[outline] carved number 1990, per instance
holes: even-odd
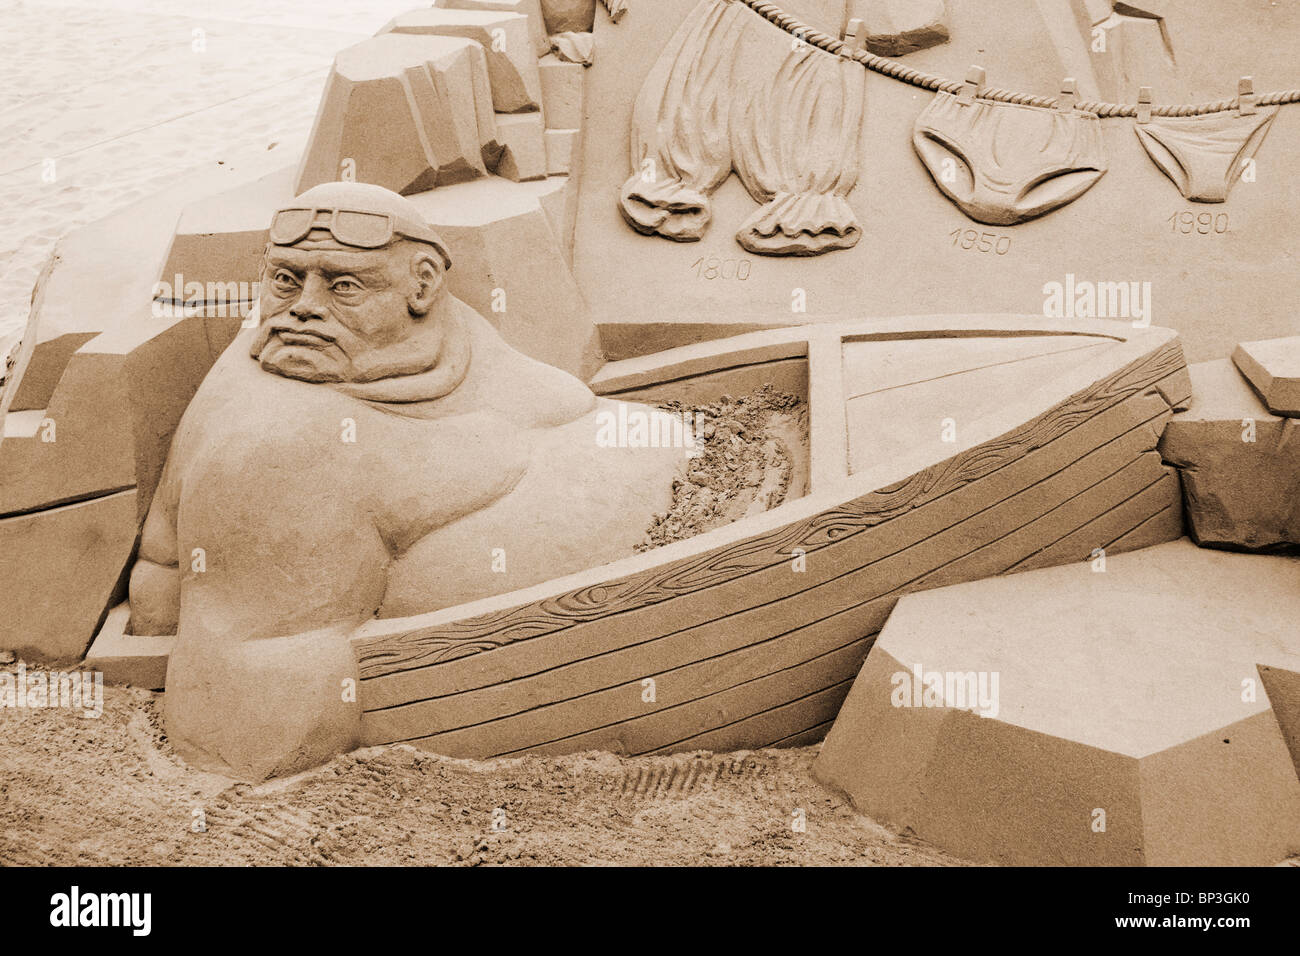
[[[1223,234],[1228,231],[1229,223],[1228,213],[1213,214],[1209,212],[1195,213],[1189,210],[1171,215],[1168,220],[1171,224],[1173,232],[1185,235],[1198,234],[1202,235]]]

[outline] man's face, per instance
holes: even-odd
[[[408,307],[413,284],[412,252],[406,243],[398,242],[384,248],[371,250],[343,246],[331,239],[324,241],[305,240],[293,246],[270,246],[266,255],[260,301],[261,319],[270,332],[259,358],[263,368],[286,376],[313,382],[364,381],[368,353],[402,341],[410,335],[415,324]]]

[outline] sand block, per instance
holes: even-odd
[[[233,338],[240,318],[155,318],[147,302],[136,308],[141,318],[131,325],[99,335],[72,356],[46,408],[33,413],[11,412],[5,418],[6,437],[0,445],[0,516],[48,508],[111,491],[137,487],[140,518],[145,514],[163,467],[172,434],[189,401],[220,350]],[[13,417],[29,417],[25,427],[10,426]]]
[[[850,18],[860,18],[866,27],[866,46],[873,53],[886,56],[898,56],[947,42],[949,38],[945,0],[850,0]]]
[[[519,182],[543,178],[547,175],[547,156],[543,120],[540,113],[497,114],[497,133],[504,150],[496,170],[498,174],[515,182]]]
[[[1250,382],[1273,414],[1289,417],[1300,417],[1300,335],[1283,338],[1240,343],[1233,353],[1232,360]]]
[[[364,41],[339,52],[324,90],[308,144],[302,157],[295,194],[321,183],[353,178],[407,194],[485,175],[498,154],[487,59],[482,45],[463,37],[419,36],[388,33]]]
[[[517,13],[527,17],[529,33],[535,56],[540,57],[546,54],[549,48],[544,18],[539,0],[436,0],[434,7],[446,9],[485,11],[504,11]]]
[[[545,134],[545,145],[547,160],[547,172],[550,176],[567,175],[570,171],[573,154],[579,139],[580,129],[546,129]]]
[[[124,602],[111,609],[85,657],[87,666],[103,673],[106,681],[115,684],[126,684],[152,690],[164,690],[167,667],[175,636],[140,636],[127,633],[130,615],[129,605]]]
[[[1300,647],[1294,622],[1300,613],[1300,559],[1206,551],[1183,539],[1145,550],[1089,562],[907,595],[899,602],[869,655],[813,768],[818,779],[847,793],[861,811],[972,860],[1027,865],[1065,864],[1238,865],[1275,863],[1300,849],[1300,785],[1287,740],[1295,737],[1294,715],[1276,712],[1261,671],[1269,667],[1274,685],[1296,694]]]
[[[0,648],[44,660],[66,660],[82,657],[111,601],[135,544],[138,526],[136,492],[132,489],[30,514],[0,518],[0,616]]]
[[[155,194],[102,219],[72,231],[59,240],[33,292],[32,306],[6,389],[0,397],[0,413],[46,408],[73,353],[101,332],[137,326],[157,332],[162,326],[148,308],[183,208],[198,199],[259,178],[284,165],[283,151],[259,152],[224,164],[206,163]]]
[[[596,0],[541,0],[542,14],[547,34],[591,31],[594,23]]]
[[[1189,365],[1194,397],[1189,409],[1175,415],[1164,430],[1159,448],[1164,461],[1179,468],[1190,535],[1202,546],[1252,550],[1275,550],[1300,545],[1300,422],[1272,414],[1228,359]]]
[[[393,19],[379,32],[386,33],[463,37],[479,42],[486,54],[494,110],[500,114],[540,109],[542,97],[537,58],[528,32],[529,22],[526,16],[505,11],[428,8],[409,11]]]
[[[520,184],[493,178],[435,190],[409,197],[452,250],[453,265],[447,274],[450,291],[494,324],[509,344],[532,357],[561,368],[587,381],[600,364],[596,332],[561,245],[540,200],[551,201],[566,185],[562,178]]]
[[[288,204],[293,197],[297,166],[288,165],[257,179],[191,202],[184,207],[159,275],[160,289],[179,305],[194,299],[183,287],[194,282],[203,285],[203,298],[195,312],[216,316],[233,311],[244,313],[256,302],[256,284],[268,235],[270,220],[275,210]]]
[[[562,129],[581,128],[584,116],[583,109],[585,69],[581,64],[561,61],[554,53],[548,53],[539,63],[542,98],[547,128]]]

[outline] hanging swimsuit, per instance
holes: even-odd
[[[1102,177],[1107,169],[1100,124],[1095,114],[977,100],[964,106],[955,95],[940,92],[917,119],[912,144],[941,191],[973,220],[994,225],[1012,225],[1044,214],[1077,199]]]
[[[1186,117],[1159,117],[1135,126],[1139,140],[1152,159],[1175,184],[1183,196],[1192,201],[1212,203],[1223,202],[1241,172],[1241,163],[1256,152],[1277,113],[1277,106],[1250,114],[1226,112]]]

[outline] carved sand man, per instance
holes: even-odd
[[[275,215],[263,264],[258,326],[241,332],[202,383],[178,427],[129,581],[133,634],[177,634],[167,676],[167,734],[189,759],[254,779],[298,770],[358,744],[358,709],[348,684],[357,677],[347,635],[365,619],[422,613],[625,557],[670,500],[672,478],[684,461],[680,449],[610,449],[597,444],[597,410],[610,405],[569,374],[527,358],[507,345],[487,322],[446,290],[447,249],[409,201],[381,187],[350,182],[316,186]]]

